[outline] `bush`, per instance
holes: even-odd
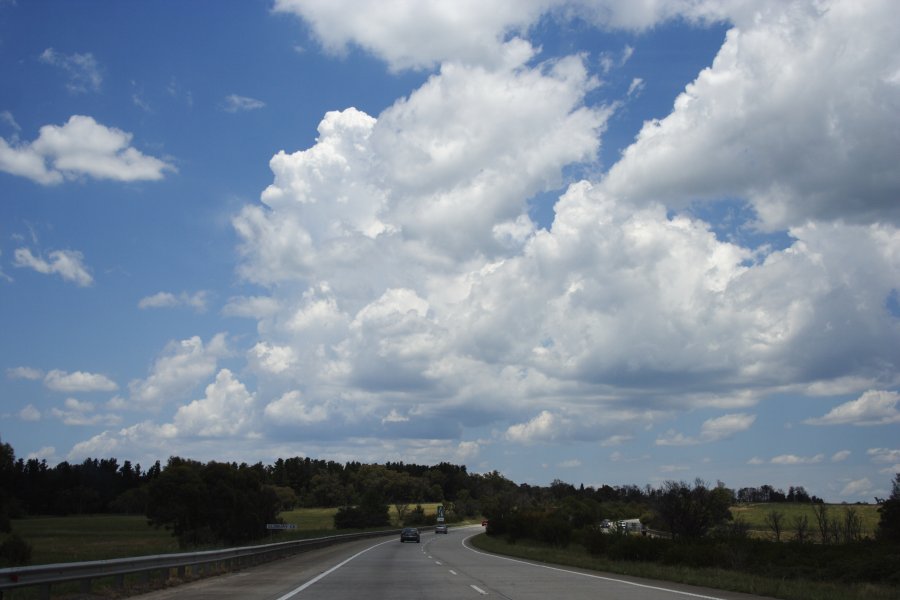
[[[605,555],[611,543],[614,534],[609,533],[599,528],[593,527],[583,530],[582,537],[582,543],[590,554],[597,556]]]
[[[403,524],[407,526],[424,526],[427,522],[427,518],[424,509],[421,505],[418,505],[406,515]]]
[[[612,535],[613,540],[606,552],[607,556],[612,560],[657,562],[661,560],[669,544],[664,540],[632,535]]]
[[[0,566],[8,567],[21,566],[26,565],[30,562],[32,554],[32,548],[25,540],[16,534],[13,534],[0,544]]]
[[[346,506],[338,509],[334,516],[334,525],[336,529],[361,529],[366,527],[365,522],[365,513],[359,508],[352,506]]]
[[[535,535],[538,540],[556,547],[568,547],[572,536],[572,527],[567,520],[556,514],[546,515],[539,519],[535,525]]]
[[[527,511],[517,511],[508,516],[503,523],[507,539],[510,543],[514,543],[520,539],[536,539],[535,528],[536,522],[540,517],[538,513]],[[493,524],[493,519],[489,523],[489,529]]]
[[[347,506],[340,508],[334,517],[335,529],[360,529],[372,527],[390,526],[390,517],[388,507],[378,493],[374,491],[368,491],[363,497],[359,506]]]

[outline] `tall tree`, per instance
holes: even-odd
[[[878,538],[881,539],[896,542],[900,542],[900,473],[897,473],[892,482],[892,492],[889,498],[882,503],[878,510],[879,512]]]
[[[15,454],[11,444],[0,442],[0,531],[5,532],[11,532],[10,513],[11,507],[13,500],[12,492],[15,478]]]
[[[674,537],[698,538],[704,535],[712,528],[731,519],[730,506],[734,494],[722,485],[710,490],[702,480],[696,479],[693,488],[684,482],[666,481],[656,499],[656,511]]]

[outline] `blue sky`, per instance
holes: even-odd
[[[798,485],[833,502],[885,496],[900,465],[900,312],[897,300],[900,283],[900,38],[896,3],[883,1],[607,0],[424,3],[279,0],[275,2],[0,2],[0,436],[22,456],[58,461],[111,456],[148,465],[171,456],[254,462],[298,455],[340,460],[462,463],[477,472],[496,469],[520,483],[659,484],[668,479],[723,481],[730,486]]]

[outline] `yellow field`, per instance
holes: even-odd
[[[783,514],[783,524],[782,539],[790,539],[796,530],[796,519],[806,516],[810,532],[815,540],[819,537],[817,524],[813,504],[778,503],[746,504],[732,507],[731,512],[735,520],[741,520],[748,525],[752,534],[759,537],[771,538],[773,533],[766,521],[767,515],[774,510]],[[849,509],[855,510],[861,519],[863,536],[873,537],[877,528],[879,519],[878,506],[873,504],[854,505],[832,504],[827,506],[829,519],[837,519],[842,524]]]

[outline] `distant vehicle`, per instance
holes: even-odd
[[[612,526],[612,521],[609,519],[603,519],[600,524],[600,528],[606,530],[610,529]]]
[[[420,543],[420,534],[418,528],[405,528],[401,530],[400,539],[401,543],[408,541],[415,541],[416,543]]]
[[[626,534],[637,533],[645,534],[645,528],[639,519],[619,520],[616,525],[619,532],[626,533]]]
[[[435,526],[434,533],[437,534],[447,534],[448,532],[448,526],[445,524],[439,524]]]
[[[488,520],[483,520],[481,524],[483,527],[487,527],[488,525]]]

